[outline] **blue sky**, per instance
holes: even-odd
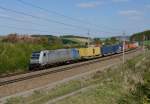
[[[111,36],[122,35],[122,32],[125,31],[127,35],[131,35],[133,33],[141,31],[150,29],[150,0],[22,0],[28,2],[41,7],[50,11],[53,11],[58,13],[58,14],[44,11],[37,8],[32,7],[28,5],[23,4],[17,0],[0,0],[0,7],[3,7],[19,11],[36,16],[40,17],[40,19],[37,19],[30,16],[27,16],[0,9],[0,34],[3,35],[16,32],[22,34],[51,34],[55,35],[72,34],[83,36],[87,36],[88,29],[90,33],[90,37],[106,37]],[[65,18],[64,16],[68,16],[72,18],[74,18],[72,19]],[[64,24],[54,23],[53,21],[64,23]],[[75,25],[73,26],[68,26],[63,24]],[[45,21],[44,19],[53,20],[51,21]],[[65,15],[63,16],[58,15],[59,13],[60,14]],[[21,20],[20,22],[13,19]],[[76,19],[78,20],[72,20]],[[11,19],[8,18],[13,18]]]

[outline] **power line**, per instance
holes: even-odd
[[[30,24],[38,25],[42,25],[46,27],[49,27],[47,26],[42,24],[36,23],[31,21],[18,19],[7,16],[0,16],[0,19],[5,19],[19,22],[24,22]],[[11,28],[25,30],[37,31],[42,32],[49,32],[46,30],[32,29],[30,28],[31,29],[28,28],[24,28],[18,27],[7,25],[1,25],[2,27]],[[69,29],[67,28],[63,28],[67,30]]]
[[[0,25],[1,27],[12,28],[16,29],[25,30],[25,31],[28,30],[33,31],[46,32],[48,33],[48,31],[45,31],[37,29],[25,28],[18,27],[7,25]]]
[[[18,11],[11,9],[0,6],[0,10],[1,9],[5,11],[13,12],[14,13],[23,15],[33,17],[31,18],[40,19],[46,21],[55,23],[60,24],[67,26],[76,28],[81,29],[86,31],[90,28],[85,28],[83,27],[70,24],[68,24],[61,22],[53,20],[47,18],[43,18],[39,16],[37,16],[30,14],[24,12]],[[106,33],[110,33],[113,34],[111,33],[113,32],[100,31]],[[113,33],[114,34],[119,34],[117,33]],[[99,31],[98,29],[97,31]]]
[[[0,6],[0,9],[7,11],[12,12],[23,15],[31,17],[36,19],[40,19],[46,21],[55,23],[67,26],[76,28],[81,29],[88,30],[88,28],[85,28],[83,27],[70,24],[68,24],[61,22],[53,20],[46,18],[44,18],[30,14],[24,12],[18,11],[11,9],[10,9]]]
[[[100,27],[100,25],[94,24],[90,22],[85,21],[75,18],[68,16],[65,15],[57,12],[55,11],[50,10],[36,5],[25,1],[23,0],[16,0],[25,5],[31,6],[31,7],[39,9],[48,13],[51,13],[56,15],[59,16],[69,19],[74,21],[78,22],[82,23],[81,22],[85,24],[85,23],[88,24],[98,27]],[[107,26],[107,28],[109,28],[113,30],[119,30],[121,29],[117,29],[111,28]],[[103,26],[104,26],[104,25],[103,24]],[[106,26],[105,25],[105,27],[106,27]]]
[[[19,30],[23,30],[28,31],[26,30],[31,31],[32,31],[36,32],[36,34],[40,34],[41,33],[37,33],[38,32],[47,33],[45,34],[50,34],[48,31],[44,30],[35,29],[27,28],[17,27],[13,25],[14,26],[6,25],[2,25],[0,24],[1,27],[4,28],[8,28],[13,29],[11,28]],[[55,34],[59,35],[57,34],[61,35],[66,34],[70,34],[72,33],[64,32],[57,32],[59,33],[55,32],[52,32],[51,35]],[[79,33],[74,33],[77,34],[81,34]]]
[[[56,21],[46,18],[44,18],[30,14],[24,12],[18,11],[11,9],[0,6],[0,9],[11,12],[15,12],[14,13],[23,15],[31,17],[36,19],[40,19],[46,21],[55,23],[60,24],[67,26],[76,28],[81,29],[87,31],[88,29],[89,28],[85,28],[83,27],[70,24],[67,24],[62,22]],[[107,33],[111,33],[113,32],[100,31],[103,32]],[[117,33],[112,33],[115,34],[119,34]],[[97,31],[99,31],[98,29]],[[96,30],[96,29],[95,28],[95,30]]]
[[[46,25],[34,22],[26,20],[19,19],[13,18],[10,16],[0,16],[0,19],[4,19],[12,21],[21,22],[23,22],[24,24],[24,22],[28,24],[32,24],[40,26],[43,26],[48,28],[48,25]],[[73,30],[71,29],[76,30],[76,28],[74,28],[62,27],[64,28],[62,29],[69,30]]]
[[[14,21],[19,22],[24,22],[30,24],[38,25],[46,27],[49,27],[47,25],[41,24],[34,22],[26,20],[24,20],[13,18],[9,16],[0,16],[0,19],[5,19]],[[103,32],[105,33],[111,33],[113,32]],[[66,29],[71,29],[69,28],[63,28]],[[120,34],[118,33],[113,33],[115,34]],[[100,31],[102,32],[104,31]],[[98,33],[98,32],[97,31],[97,33]]]
[[[36,25],[41,25],[47,27],[46,25],[37,23],[31,21],[18,19],[7,16],[0,16],[0,19],[5,19],[15,21],[19,22],[23,22]]]

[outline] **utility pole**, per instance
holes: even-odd
[[[88,38],[88,48],[90,44],[90,30],[88,28],[88,34],[87,32]]]
[[[144,44],[145,39],[145,35],[143,35],[143,48],[144,56],[146,57],[145,45]]]
[[[125,61],[125,32],[123,32],[123,61],[122,59],[124,65]]]

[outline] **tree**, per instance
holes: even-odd
[[[116,39],[116,37],[110,37],[112,38],[108,38],[104,40],[104,44],[107,45],[111,45],[119,43],[119,40]]]
[[[150,30],[146,30],[148,31],[145,31],[133,34],[130,38],[131,41],[140,41],[138,42],[145,40],[150,40]]]
[[[102,45],[102,42],[100,38],[94,38],[93,41],[94,39],[94,43],[97,47],[98,46]]]
[[[13,34],[8,34],[8,36],[7,36],[1,41],[6,42],[10,42],[14,43],[18,41],[17,37],[17,33],[11,33]]]

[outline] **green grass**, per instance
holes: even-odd
[[[85,43],[89,42],[89,39],[79,38],[62,38],[63,40],[74,43],[74,44],[78,44],[85,45]]]
[[[35,91],[31,96],[23,98],[24,97],[18,97],[9,99],[7,103],[5,104],[21,104],[23,102],[27,102],[23,104],[30,104],[28,103],[33,104],[41,104],[49,100],[50,99],[52,99],[56,97],[61,96],[68,93],[76,90],[80,88],[81,87],[80,85],[80,81],[71,81],[71,82],[63,84],[60,86],[53,89],[49,91]]]
[[[52,89],[45,91],[39,90],[41,91],[36,91],[31,95],[27,97],[17,97],[8,99],[7,103],[5,104],[41,104],[45,103],[51,99],[58,98],[56,97],[62,96],[64,95],[80,89],[90,85],[92,84],[96,84],[97,83],[102,79],[105,77],[103,75],[99,76],[99,73],[96,73],[96,74],[88,76],[88,77],[81,78],[80,80],[75,80],[67,82],[63,84],[59,85],[56,87]]]
[[[134,59],[127,61],[127,62],[122,68],[120,65],[120,67],[116,69],[112,69],[108,71],[107,72],[105,79],[103,81],[99,81],[99,86],[96,88],[80,94],[78,94],[75,96],[70,97],[61,101],[57,102],[57,104],[150,104],[150,76],[149,78],[150,75],[150,55],[146,57],[148,58],[140,64],[142,64],[143,65],[136,66],[136,63],[143,58],[143,55],[140,55],[140,56]],[[148,78],[144,78],[147,76]],[[143,85],[143,81],[145,82]],[[147,81],[148,83],[148,84],[146,83]]]
[[[128,60],[125,65],[121,65],[117,68],[114,68],[108,69],[101,73],[99,72],[96,73],[80,79],[81,80],[76,80],[65,83],[60,85],[53,89],[45,91],[37,91],[32,94],[32,95],[25,97],[19,97],[8,99],[7,103],[5,104],[42,104],[50,100],[64,95],[80,89],[88,86],[95,85],[99,85],[95,88],[92,88],[86,91],[58,102],[55,103],[58,104],[140,104],[141,99],[139,99],[140,98],[138,94],[138,85],[145,80],[142,79],[145,79],[144,76],[149,78],[149,73],[147,76],[145,73],[150,70],[147,69],[150,68],[150,58],[149,54],[146,55],[148,55],[146,60],[144,60],[141,64],[143,65],[136,66],[136,65],[143,57],[143,55],[140,55],[131,60]]]
[[[56,45],[52,46],[36,44],[19,43],[8,43],[0,42],[0,74],[8,73],[19,72],[26,71],[28,69],[29,59],[30,61],[30,56],[32,52],[33,51],[37,51],[45,49],[54,49],[62,47],[60,46],[54,46]]]
[[[148,41],[144,41],[144,45],[149,45],[150,47],[150,40]]]

